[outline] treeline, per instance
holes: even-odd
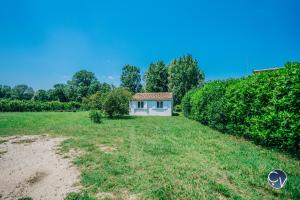
[[[205,84],[203,88],[192,90],[185,95],[182,101],[182,108],[185,116],[198,121],[202,123],[225,133],[240,135],[252,140],[262,145],[284,149],[294,153],[300,155],[300,111],[299,107],[300,103],[300,63],[287,63],[284,68],[274,71],[270,71],[258,73],[245,78],[235,80],[213,81]]]
[[[173,60],[170,64],[166,64],[162,61],[151,63],[146,73],[142,76],[139,67],[131,65],[126,65],[122,68],[121,81],[121,87],[125,88],[132,93],[141,92],[173,92],[175,104],[179,104],[185,93],[191,89],[203,85],[204,79],[204,74],[199,68],[197,60],[190,55],[185,55]],[[94,73],[85,70],[81,70],[73,75],[72,79],[64,83],[55,84],[51,89],[47,90],[39,89],[41,90],[34,91],[32,87],[23,84],[12,87],[3,85],[0,85],[0,99],[21,100],[20,105],[22,108],[25,100],[39,102],[49,102],[53,101],[62,102],[75,102],[82,103],[82,109],[100,108],[103,104],[105,98],[115,87],[107,83],[100,83],[97,79]],[[142,78],[144,79],[144,85],[141,84]],[[27,104],[33,104],[31,101]],[[11,109],[13,111],[19,109]],[[18,101],[14,101],[15,104]]]
[[[43,101],[41,102],[50,101],[69,102],[73,101],[78,102],[82,102],[83,99],[94,94],[98,92],[102,93],[106,93],[110,91],[115,87],[106,83],[100,83],[92,72],[89,72],[85,70],[80,70],[82,71],[77,72],[73,75],[72,79],[65,84],[55,84],[52,89],[46,90],[39,90],[35,91],[29,86],[22,84],[11,88],[10,86],[0,85],[0,98],[20,100],[26,100]]]
[[[139,92],[173,92],[174,98],[174,103],[179,104],[184,94],[193,88],[196,88],[203,85],[204,81],[204,73],[200,69],[197,60],[188,54],[173,60],[170,64],[166,64],[162,61],[155,62],[151,63],[144,75],[142,76],[138,67],[131,65],[125,65],[122,70],[121,81],[121,86],[130,89],[128,90],[134,93]],[[144,85],[141,84],[142,77],[144,80]]]

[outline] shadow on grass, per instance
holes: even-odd
[[[135,119],[138,117],[134,116],[127,115],[125,116],[115,116],[109,117],[110,116],[104,117],[111,120],[126,120]]]

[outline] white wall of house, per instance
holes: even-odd
[[[143,116],[171,116],[172,114],[172,109],[173,105],[172,100],[163,100],[163,107],[161,108],[157,108],[157,101],[153,100],[144,100],[144,107],[142,108],[138,108],[138,102],[140,101],[135,101],[131,100],[129,104],[129,113],[130,115]]]

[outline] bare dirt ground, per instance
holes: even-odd
[[[79,173],[77,169],[71,165],[70,161],[65,158],[61,155],[57,154],[57,145],[64,139],[58,138],[51,138],[44,136],[16,136],[12,137],[4,137],[0,138],[0,199],[17,199],[23,197],[30,197],[36,200],[42,199],[45,200],[57,200],[64,199],[69,192],[74,192],[78,191],[78,181]]]

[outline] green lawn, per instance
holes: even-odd
[[[300,162],[296,159],[275,151],[258,146],[241,138],[222,134],[196,122],[182,117],[140,117],[115,120],[105,119],[102,124],[92,124],[88,118],[88,113],[84,112],[74,113],[0,113],[0,135],[39,134],[48,134],[56,136],[66,136],[70,137],[61,146],[61,151],[66,152],[73,148],[86,153],[73,161],[81,169],[82,196],[94,198],[99,192],[110,192],[118,196],[123,190],[131,194],[135,194],[142,199],[266,199],[300,199]],[[267,176],[270,171],[277,168],[282,169],[288,174],[288,181],[285,187],[278,191],[270,188],[267,182]],[[117,148],[111,153],[104,153],[100,148],[101,144]]]

